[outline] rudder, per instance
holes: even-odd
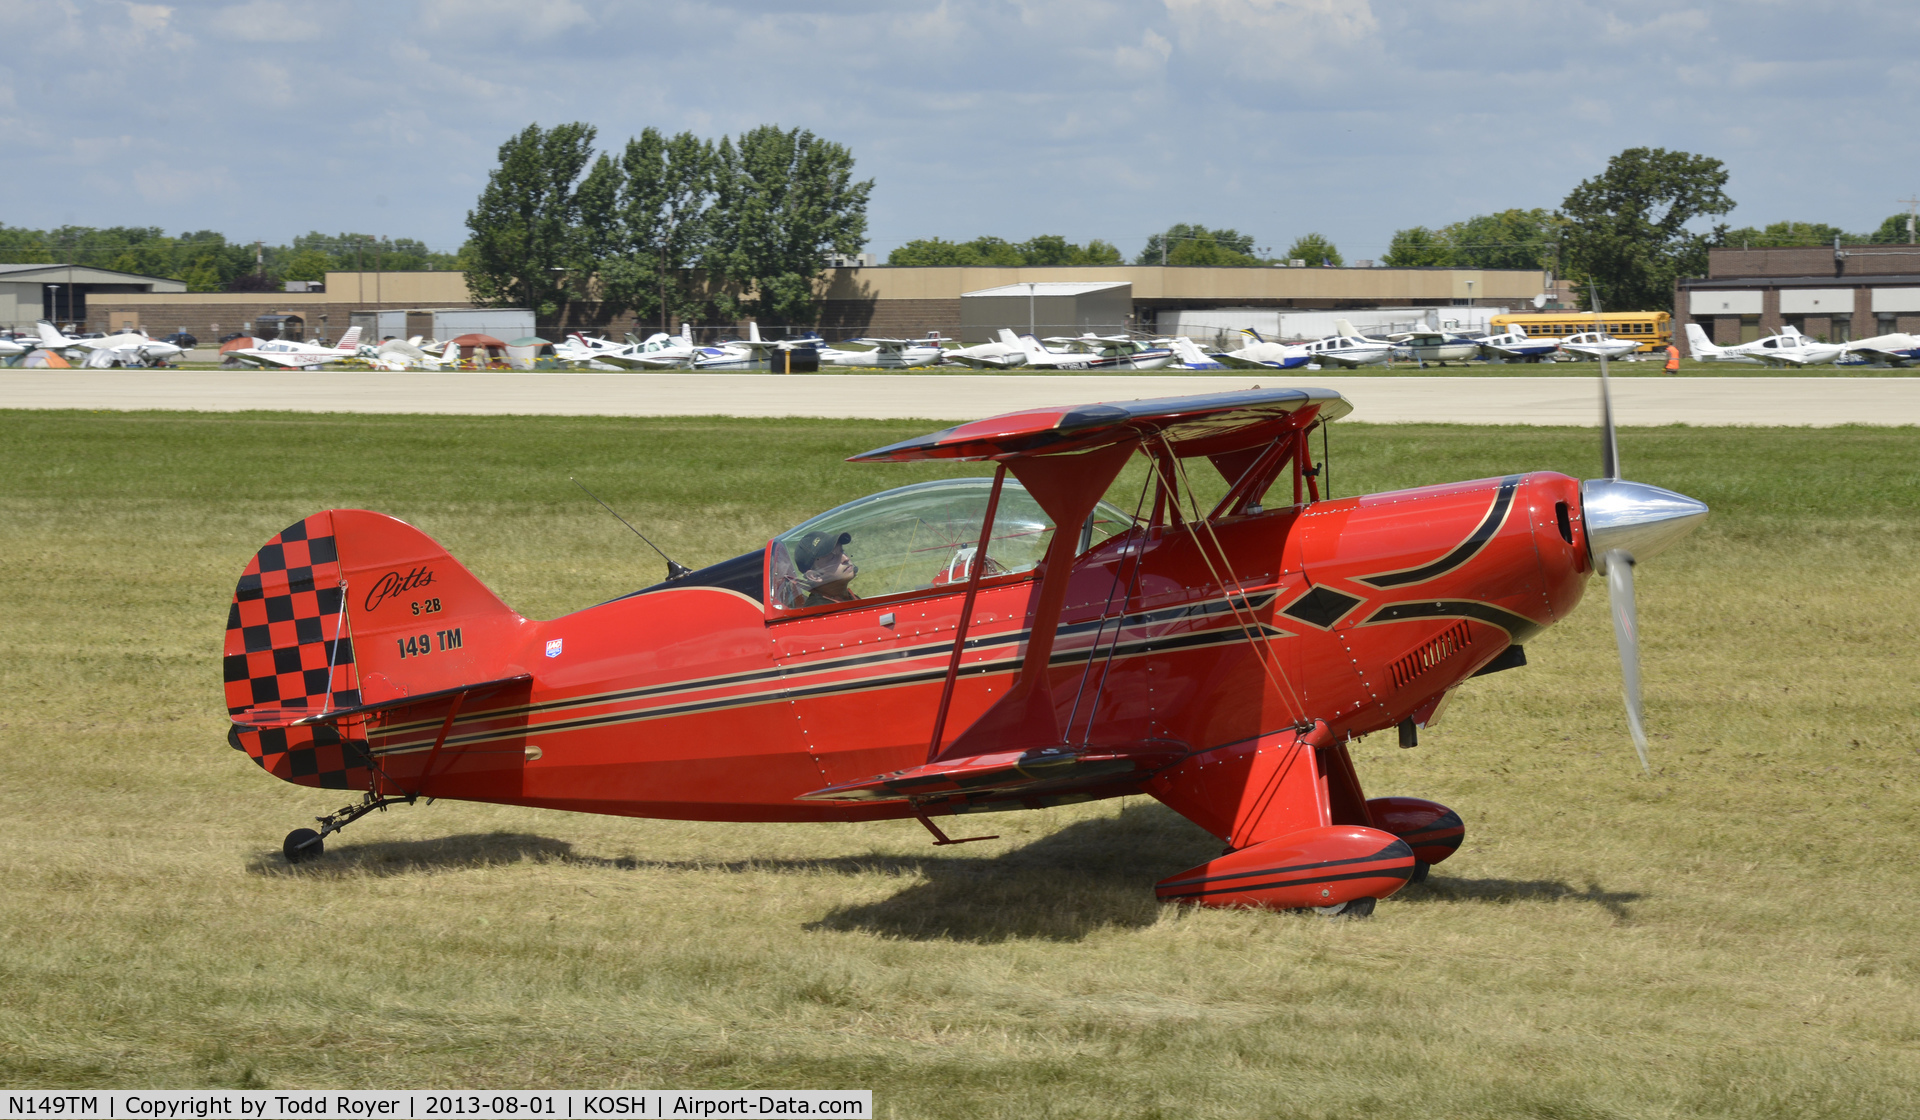
[[[333,712],[456,687],[507,675],[504,666],[519,663],[520,630],[527,623],[423,533],[393,518],[361,510],[331,510],[305,517],[270,539],[247,565],[230,603],[222,672],[232,728],[228,741],[275,775],[290,782],[322,788],[369,789],[371,766],[361,720],[303,722]]]

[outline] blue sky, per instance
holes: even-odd
[[[1920,187],[1909,131],[1920,114],[1920,70],[1910,60],[1920,9],[1890,2],[1717,4],[1463,0],[1448,4],[1319,0],[978,0],[974,2],[602,3],[591,0],[424,0],[146,4],[105,0],[0,0],[10,45],[0,96],[7,155],[0,222],[20,226],[148,224],[278,242],[311,229],[411,236],[451,250],[502,140],[530,122],[588,121],[612,147],[647,126],[718,137],[765,123],[802,127],[851,147],[862,176],[874,178],[869,249],[880,254],[915,237],[1104,238],[1133,255],[1152,231],[1180,221],[1236,227],[1277,252],[1307,231],[1332,237],[1349,260],[1380,256],[1395,229],[1514,207],[1552,207],[1621,148],[1652,145],[1712,155],[1728,165],[1735,226],[1795,219],[1870,230]]]

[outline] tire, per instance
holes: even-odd
[[[311,860],[323,854],[325,846],[318,833],[311,829],[302,828],[294,830],[288,834],[283,842],[283,854],[289,863],[296,864]]]

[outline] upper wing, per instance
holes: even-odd
[[[1215,454],[1270,441],[1288,427],[1346,416],[1353,407],[1337,391],[1318,388],[1276,388],[1027,410],[979,420],[880,448],[849,458],[851,462],[904,461],[922,459],[999,459],[1090,450],[1151,435],[1163,436],[1180,455]]]

